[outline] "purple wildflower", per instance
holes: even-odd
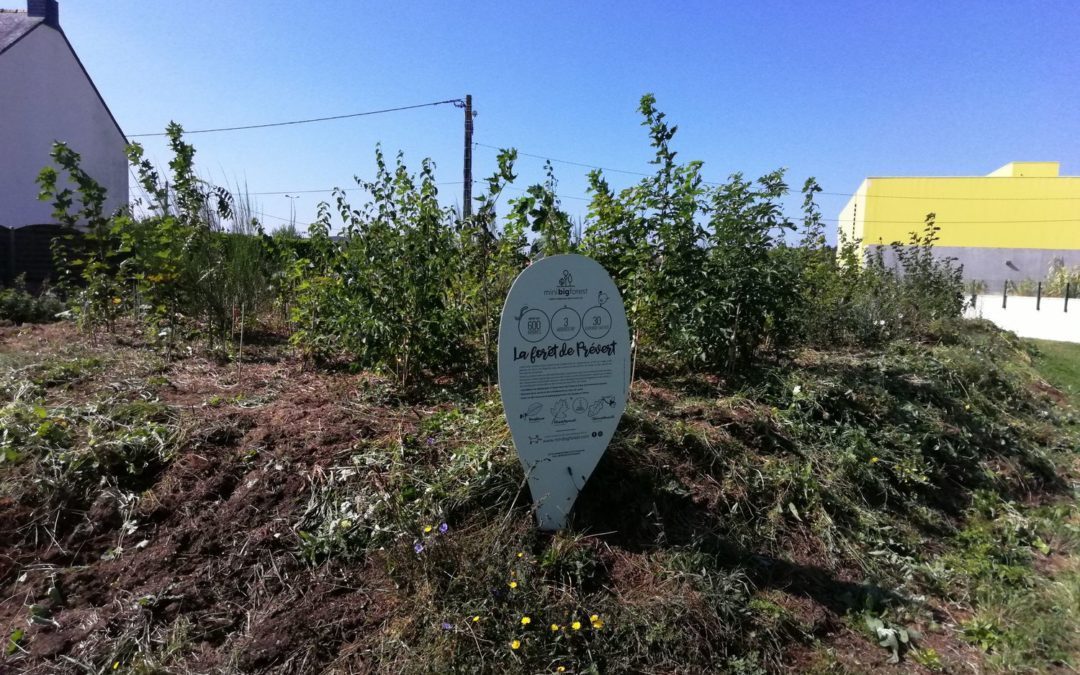
[[[435,439],[434,438],[429,436],[426,441],[427,445],[430,446],[434,445],[435,441]]]
[[[414,549],[415,553],[419,554],[423,552],[424,548],[423,544],[419,542],[418,542],[414,544]]]
[[[441,626],[444,631],[448,631],[453,629],[453,625],[450,623],[446,622],[442,622]]]
[[[449,527],[447,523],[443,522],[438,528],[439,532],[444,534],[448,531]]]

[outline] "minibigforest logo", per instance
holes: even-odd
[[[549,297],[576,298],[585,296],[588,292],[588,288],[578,288],[574,286],[573,276],[569,271],[564,269],[561,276],[558,280],[556,286],[544,291],[544,296]]]

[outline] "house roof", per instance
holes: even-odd
[[[0,56],[20,40],[41,25],[46,25],[44,17],[31,17],[25,11],[5,9],[0,9]],[[78,56],[63,30],[58,27],[54,27],[63,39],[73,57],[102,104],[120,135],[126,140],[126,136]]]
[[[30,17],[25,11],[11,10],[0,10],[0,55],[27,34],[45,21],[42,17]]]

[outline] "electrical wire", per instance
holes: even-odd
[[[287,222],[301,222],[294,218],[287,218],[261,212],[255,212],[255,215],[266,218],[272,218],[280,221]]]
[[[343,192],[363,191],[363,188],[336,188],[316,189],[251,192],[242,193],[248,196],[264,196],[283,195],[306,194],[329,193],[339,189]],[[463,185],[465,181],[452,181],[450,182],[438,182],[434,185],[441,186],[450,186]],[[142,190],[140,186],[129,186],[130,191]],[[480,181],[472,181],[477,184]]]
[[[875,194],[871,197],[880,198],[922,200],[996,201],[1041,201],[1080,200],[1080,196],[1072,197],[971,197],[939,196],[927,197],[908,195]],[[518,150],[518,155],[568,165],[601,170],[608,172],[647,177],[654,175],[647,173],[620,169],[555,158],[550,156],[526,152]],[[821,190],[815,194],[834,196],[851,197],[851,193],[830,192]],[[504,149],[503,147],[482,143],[474,142],[475,146],[498,150]],[[704,184],[718,186],[722,182],[702,180]],[[1054,221],[1027,221],[1031,222],[1056,222]]]
[[[184,135],[266,128],[313,123],[366,116],[402,111],[448,104],[463,104],[462,99],[449,99],[440,101],[404,106],[355,113],[288,121],[217,128],[184,131]],[[166,131],[156,133],[129,134],[127,138],[166,136]]]
[[[651,176],[652,174],[600,166],[567,160],[558,159],[548,156],[533,154],[518,150],[517,153],[520,156],[525,156],[568,165],[601,170],[610,172],[647,177]],[[501,151],[506,148],[477,142],[473,144],[477,146]]]
[[[357,187],[358,188],[335,188],[321,189],[299,190],[271,191],[261,192],[252,192],[247,194],[254,196],[277,195],[294,194],[301,194],[324,193],[332,192],[336,189],[340,189],[343,192],[363,191],[365,189]],[[446,186],[463,185],[465,181],[452,181],[450,182],[438,182],[434,184],[437,186]],[[479,181],[473,181],[474,184]]]
[[[937,225],[962,224],[1028,224],[1051,223],[1076,223],[1080,218],[1062,219],[1014,220],[952,220],[947,218],[937,217],[935,221]],[[256,192],[246,193],[250,196],[323,193],[332,192],[333,188],[318,190],[297,190]],[[922,225],[926,223],[925,219],[918,220],[862,220],[861,223],[878,224],[907,225]],[[554,194],[559,199],[564,199],[591,202],[592,197],[563,194]],[[818,220],[831,223],[850,222],[850,220],[832,217],[818,216]],[[787,214],[781,213],[782,217],[793,222],[805,219],[805,214]],[[529,189],[505,185],[503,189],[519,193],[527,193]],[[463,181],[435,183],[437,185],[463,185]],[[342,192],[361,191],[364,188],[346,188]],[[474,180],[473,184],[480,184],[484,181]],[[285,220],[276,216],[269,216]],[[138,189],[132,187],[128,189]]]

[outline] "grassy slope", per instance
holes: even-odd
[[[551,537],[533,530],[527,496],[494,389],[433,391],[426,401],[403,401],[379,378],[307,371],[274,345],[251,349],[243,371],[193,357],[167,365],[139,346],[80,340],[64,325],[7,332],[1,350],[4,448],[18,450],[0,469],[0,629],[16,638],[5,666],[21,670],[128,670],[291,672],[306,670],[474,672],[787,671],[806,672],[1043,670],[1080,663],[1079,526],[1075,501],[1077,421],[1061,395],[1039,384],[1044,359],[983,324],[969,324],[931,344],[895,344],[875,353],[810,352],[732,384],[708,378],[650,378],[635,384],[635,397],[606,456],[581,494],[570,529]]]
[[[1035,364],[1039,372],[1052,384],[1070,395],[1074,402],[1080,402],[1080,344],[1042,340],[1029,340],[1037,347],[1037,354],[1035,358]]]

